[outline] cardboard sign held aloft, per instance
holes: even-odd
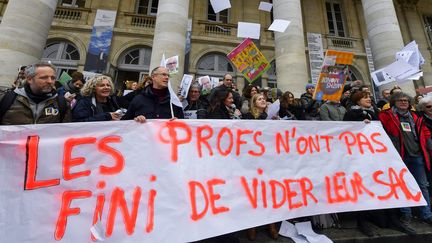
[[[322,100],[339,101],[341,97],[345,83],[349,73],[348,65],[352,65],[354,54],[350,52],[337,51],[333,50],[327,50],[326,53],[321,71],[314,94],[314,99],[318,100]]]
[[[227,56],[248,81],[250,83],[251,83],[265,72],[269,67],[270,69],[270,64],[265,57],[252,41],[250,38],[245,40],[233,50]]]

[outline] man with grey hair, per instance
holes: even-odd
[[[0,95],[0,125],[13,125],[34,124],[57,123],[66,122],[70,121],[70,111],[64,98],[65,97],[59,97],[54,87],[56,70],[54,66],[48,63],[36,63],[26,67],[25,71],[26,81],[23,87],[8,91]]]
[[[137,95],[134,98],[130,104],[126,113],[122,118],[124,120],[129,120],[133,119],[138,122],[144,122],[148,119],[168,119],[176,117],[177,118],[184,119],[183,109],[174,105],[171,105],[171,98],[168,86],[170,75],[167,68],[161,66],[154,68],[151,72],[152,84],[147,86]],[[172,112],[170,111],[172,106]]]

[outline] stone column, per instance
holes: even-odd
[[[419,46],[419,49],[423,56],[426,60],[426,63],[422,66],[422,70],[424,73],[423,79],[425,87],[432,85],[432,66],[427,64],[431,62],[428,48],[428,40],[426,34],[425,36],[424,28],[421,17],[417,5],[418,1],[409,0],[402,1],[404,0],[399,0],[400,7],[405,17],[405,20],[407,25],[407,29],[409,33],[408,41],[410,42],[413,40],[415,40]],[[419,87],[421,83],[421,80],[415,81]]]
[[[10,86],[16,77],[18,72],[19,65],[27,65],[38,61],[41,59],[53,18],[54,13],[57,5],[58,0],[34,0],[30,1],[16,0],[9,0],[0,27],[0,86]]]
[[[308,72],[305,49],[305,39],[303,29],[302,13],[300,0],[274,0],[273,3],[274,19],[282,19],[292,21],[285,33],[275,32],[275,48],[276,60],[277,82],[278,87],[283,91],[291,91],[297,97],[298,97],[305,92],[305,86],[308,80]]]
[[[150,70],[160,65],[160,63],[163,53],[166,58],[176,55],[179,55],[179,72],[171,76],[171,81],[173,89],[176,90],[180,82],[184,72],[185,50],[188,16],[189,4],[189,0],[160,0],[159,2],[154,35],[151,59]]]
[[[371,46],[374,63],[376,69],[382,68],[390,64],[395,61],[395,53],[399,51],[403,48],[404,44],[397,17],[394,5],[392,0],[362,0],[365,18],[369,41]],[[413,82],[407,82],[399,86],[406,92],[412,95],[415,94],[415,91]],[[386,86],[381,86],[380,89],[387,88],[391,88],[393,84]]]

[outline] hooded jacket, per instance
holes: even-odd
[[[1,125],[13,125],[36,124],[40,124],[57,123],[68,122],[71,120],[71,116],[70,109],[65,104],[62,109],[59,103],[59,100],[56,93],[41,102],[37,103],[30,99],[26,92],[24,87],[13,90],[17,95],[14,101],[10,107],[5,113],[1,121]],[[0,95],[0,99],[2,101],[4,94]],[[62,112],[59,111],[63,109],[66,109]],[[63,117],[62,119],[62,113],[64,112]]]

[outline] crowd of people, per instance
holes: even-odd
[[[374,121],[380,121],[401,157],[417,182],[427,202],[427,206],[419,207],[417,217],[432,226],[432,215],[430,203],[431,180],[430,159],[432,148],[431,132],[432,128],[432,96],[418,96],[414,99],[397,86],[390,90],[386,89],[382,91],[382,97],[377,103],[371,94],[370,87],[357,80],[345,85],[341,99],[337,101],[320,101],[313,98],[315,86],[311,84],[306,84],[304,94],[297,98],[290,90],[284,92],[278,89],[264,89],[254,85],[245,86],[241,95],[234,87],[233,75],[225,74],[220,85],[209,92],[202,93],[202,86],[197,81],[191,84],[187,97],[178,97],[185,103],[184,108],[171,105],[171,95],[168,88],[170,76],[168,68],[162,67],[154,68],[146,79],[138,83],[138,88],[123,96],[116,96],[112,78],[106,75],[100,75],[85,81],[82,73],[76,72],[72,74],[72,79],[56,90],[56,68],[49,63],[36,63],[20,69],[17,79],[11,83],[14,87],[0,93],[0,125],[42,124],[47,123],[133,120],[144,123],[148,119],[194,119],[305,120],[338,121],[361,121],[367,123]],[[375,236],[373,224],[382,227],[393,227],[412,236],[417,231],[412,227],[410,221],[413,215],[410,207],[400,209],[377,210],[351,214],[357,221],[359,230],[368,236]],[[278,100],[280,105],[278,114],[268,117],[268,106]],[[277,224],[270,224],[268,227],[271,238],[278,238]],[[252,241],[256,236],[256,228],[246,230],[248,236]],[[231,235],[220,236],[224,242],[235,241]]]

